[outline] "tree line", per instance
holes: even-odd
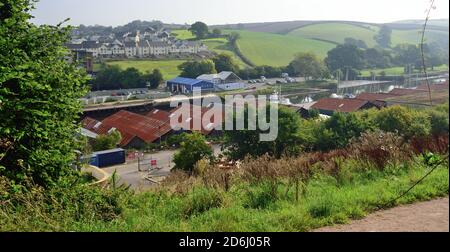
[[[119,66],[115,65],[102,64],[99,71],[97,72],[95,77],[91,81],[91,88],[93,91],[104,90],[128,89],[139,88],[147,88],[154,89],[158,88],[163,81],[163,76],[159,69],[155,69],[151,72],[142,73],[137,69],[132,67],[122,70]]]

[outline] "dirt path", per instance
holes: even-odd
[[[449,232],[449,197],[435,200],[397,207],[392,209],[381,211],[374,213],[361,220],[354,221],[349,224],[323,228],[315,230],[315,232]]]

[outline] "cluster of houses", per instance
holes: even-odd
[[[91,54],[95,58],[146,58],[156,56],[166,56],[172,54],[200,54],[203,52],[208,52],[208,49],[206,45],[200,42],[194,41],[179,40],[172,36],[170,31],[165,29],[157,30],[149,26],[142,34],[139,30],[132,34],[131,32],[124,34],[122,38],[117,38],[113,35],[105,37],[98,36],[78,39],[74,39],[66,45],[69,49],[76,53],[82,52]]]

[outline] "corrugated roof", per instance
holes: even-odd
[[[153,110],[146,114],[146,116],[151,118],[165,122],[171,119],[169,117],[171,113],[166,111],[157,109],[153,109]]]
[[[416,94],[424,92],[426,92],[425,90],[415,89],[408,89],[400,88],[396,88],[389,92],[389,94],[398,95],[405,95]]]
[[[181,77],[177,77],[173,79],[172,79],[166,82],[176,83],[186,85],[191,85],[191,86],[202,82],[205,80],[202,80],[194,79]]]
[[[203,125],[202,120],[204,116],[207,112],[212,110],[213,108],[200,107],[191,105],[187,107],[181,106],[172,110],[169,118],[170,118],[178,114],[178,122],[182,127],[185,130],[191,131],[195,131],[199,132],[204,135],[208,135],[219,125],[221,125],[225,117],[225,113],[221,109],[222,116],[222,120],[220,120],[213,115],[211,117],[209,122],[205,122],[205,126]],[[181,115],[185,113],[190,115],[184,123],[182,120],[183,119]],[[201,130],[194,129],[194,122],[201,124]],[[194,114],[194,108],[199,110],[201,112]]]
[[[353,112],[358,110],[368,103],[370,102],[366,100],[354,99],[349,99],[327,98],[323,98],[325,99],[321,99],[311,106],[311,108],[316,109],[329,111],[342,112]]]
[[[374,101],[384,101],[385,99],[397,96],[396,94],[386,93],[360,93],[356,98],[361,100]]]
[[[430,88],[432,91],[436,90],[445,90],[449,89],[449,83],[447,80],[446,82],[439,84],[430,84]],[[423,90],[428,91],[428,86],[425,82],[417,87],[418,90]]]

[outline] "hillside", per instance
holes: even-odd
[[[303,52],[314,52],[322,58],[324,58],[329,50],[335,47],[335,44],[294,36],[259,32],[243,31],[236,31],[240,33],[241,37],[238,41],[238,45],[242,53],[256,65],[285,66],[293,59],[296,53]]]

